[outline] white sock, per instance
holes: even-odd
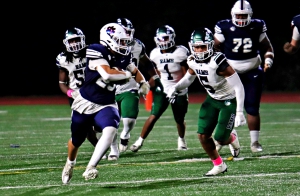
[[[70,161],[68,157],[67,159],[67,163],[71,165],[72,166],[74,166],[76,163],[76,158],[74,161]]]
[[[134,127],[136,123],[136,119],[130,118],[123,118],[123,126],[124,126],[122,131],[120,135],[120,138],[123,139],[129,139],[130,137],[130,132]]]
[[[139,137],[137,141],[136,140],[135,144],[140,145],[142,145],[144,141],[144,139],[140,137]]]
[[[117,134],[116,133],[113,139],[113,141],[110,147],[111,149],[109,156],[110,155],[117,155],[118,157],[119,153],[118,146],[117,138]]]
[[[116,134],[117,134],[117,129],[114,127],[107,127],[103,129],[102,134],[96,146],[95,147],[93,154],[88,164],[88,166],[96,167],[101,158],[106,152],[112,143]]]
[[[251,144],[255,142],[256,141],[258,141],[259,137],[259,130],[250,130],[250,134]]]

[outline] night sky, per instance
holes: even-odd
[[[110,22],[115,22],[118,17],[125,17],[131,20],[135,28],[135,37],[139,39],[145,44],[148,55],[155,46],[153,39],[156,30],[159,26],[167,24],[173,27],[176,33],[176,44],[188,47],[187,43],[193,30],[199,26],[206,26],[212,30],[217,21],[231,17],[230,12],[235,0],[212,0],[202,1],[186,0],[182,1],[160,0],[123,0],[105,1],[60,1],[12,2],[2,9],[8,12],[2,18],[3,22],[2,27],[4,34],[3,40],[6,47],[1,48],[5,51],[5,59],[2,65],[1,89],[0,96],[6,96],[17,95],[21,96],[36,95],[62,95],[58,85],[58,72],[55,62],[55,58],[62,50],[64,46],[62,42],[66,28],[75,26],[79,28],[85,33],[87,45],[99,41],[99,31],[102,26]],[[267,33],[275,50],[275,60],[272,70],[266,74],[266,89],[271,91],[280,90],[284,91],[289,90],[291,83],[300,83],[298,78],[300,69],[290,64],[299,63],[298,52],[296,56],[289,56],[283,52],[282,47],[285,41],[290,41],[291,35],[290,23],[293,16],[300,14],[300,1],[269,1],[249,0],[253,10],[253,18],[263,19],[266,23],[268,29]],[[284,84],[278,87],[278,77],[287,77],[287,79],[282,79]],[[197,89],[202,90],[202,86]]]

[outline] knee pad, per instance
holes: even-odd
[[[105,138],[105,140],[107,140],[111,142],[113,142],[113,140],[115,136],[117,133],[117,129],[114,127],[105,127],[103,130],[102,134],[101,139]]]

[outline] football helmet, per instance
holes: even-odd
[[[127,55],[129,54],[131,50],[131,46],[129,46],[129,43],[132,42],[132,37],[128,36],[124,28],[120,25],[116,23],[108,23],[101,28],[100,33],[100,42],[101,42],[110,47],[110,49],[122,55]]]
[[[200,60],[201,61],[206,59],[213,55],[214,37],[211,31],[207,28],[199,28],[201,29],[194,30],[192,34],[191,33],[191,38],[189,42],[188,43],[192,54],[196,60]],[[206,51],[197,52],[195,51],[195,47],[201,47],[206,46]]]
[[[126,31],[127,34],[133,39],[134,34],[135,30],[131,22],[131,21],[126,18],[118,18],[117,21],[117,23],[123,27]]]
[[[85,38],[85,36],[82,31],[78,28],[74,27],[69,29],[65,32],[65,38],[63,41],[64,45],[66,46],[66,50],[69,52],[77,52],[82,49],[86,47]]]
[[[154,40],[158,48],[159,46],[160,50],[165,50],[174,46],[175,44],[175,36],[176,36],[175,32],[173,28],[167,25],[165,25],[163,26],[158,28],[156,32],[156,37],[155,35]]]
[[[233,24],[239,27],[244,27],[250,24],[252,15],[253,13],[251,6],[249,2],[245,0],[238,0],[234,5],[232,9],[231,8],[231,12]],[[239,15],[242,14],[246,16],[247,17],[242,19],[238,17],[236,16]]]

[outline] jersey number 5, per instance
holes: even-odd
[[[84,79],[84,69],[79,69],[74,71],[73,70],[74,76],[78,82],[76,82],[76,86],[79,88],[83,85]]]
[[[214,88],[209,85],[206,85],[202,82],[208,82],[208,80],[207,76],[200,76],[199,79],[200,77],[200,82],[205,89],[209,92],[213,94],[215,93],[215,90],[213,89]]]

